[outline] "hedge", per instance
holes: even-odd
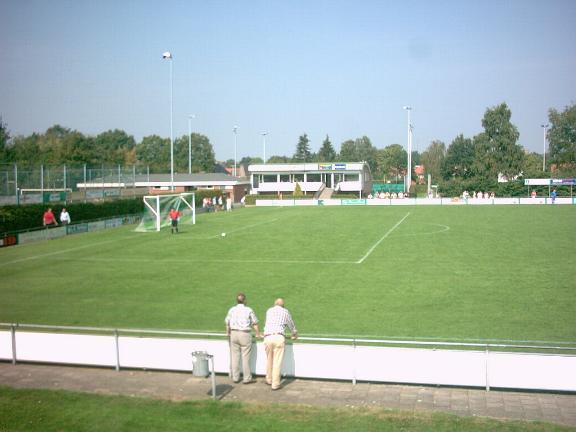
[[[51,207],[58,221],[61,210],[65,207],[70,215],[72,223],[89,221],[97,219],[128,215],[142,214],[144,210],[144,206],[142,197],[136,198],[124,199],[93,203],[76,202],[65,205],[61,203],[55,204],[29,204],[4,206],[0,207],[0,233],[38,228],[42,226],[42,217],[45,210],[49,207]],[[197,209],[202,208],[202,200],[206,197],[211,197],[223,195],[223,190],[204,190],[194,191],[195,195],[195,204]]]
[[[37,204],[13,205],[0,207],[0,232],[17,231],[31,229],[41,227],[43,214],[48,207],[51,207],[58,220],[61,209],[65,207],[71,216],[72,223],[124,215],[141,214],[144,207],[143,202],[141,198],[134,199],[126,199],[94,203],[71,203],[67,205],[60,204]]]

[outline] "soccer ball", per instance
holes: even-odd
[[[226,235],[225,231],[224,233],[223,231],[221,234],[222,237],[225,237]]]

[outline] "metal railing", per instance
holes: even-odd
[[[516,350],[533,350],[553,355],[574,356],[576,352],[576,343],[570,342],[551,342],[553,343],[519,341],[515,343],[505,343],[497,341],[487,341],[469,342],[434,340],[410,340],[389,338],[333,337],[299,336],[298,341],[302,342],[329,343],[353,347],[370,346],[377,345],[391,347],[412,347],[425,348],[434,351],[441,349],[449,350],[457,348],[472,349],[481,352],[485,352],[486,384],[486,391],[490,390],[488,375],[489,366],[488,362],[490,353],[498,351],[503,352],[520,353]],[[223,332],[175,330],[151,329],[135,329],[104,327],[66,326],[37,324],[0,323],[0,328],[11,329],[12,361],[14,365],[18,362],[17,341],[16,334],[18,330],[33,330],[62,332],[66,334],[91,333],[99,335],[113,336],[114,340],[115,360],[115,371],[121,370],[119,337],[123,335],[150,335],[188,337],[195,339],[204,338],[227,340],[228,336]],[[212,370],[213,396],[215,396],[214,361],[212,357]],[[352,378],[352,383],[356,384],[355,374]]]

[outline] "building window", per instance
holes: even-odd
[[[263,175],[262,183],[276,183],[277,181],[277,175]]]
[[[280,182],[285,183],[289,183],[290,181],[290,175],[288,174],[281,174],[280,177]]]
[[[296,173],[298,174],[293,174],[293,182],[303,182],[304,180],[304,174],[302,173]]]
[[[319,174],[308,174],[307,177],[307,181],[310,182],[321,182],[321,174],[317,173]]]
[[[345,174],[345,181],[350,182],[355,181],[359,181],[359,174]]]

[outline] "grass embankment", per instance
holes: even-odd
[[[186,431],[288,431],[300,432],[365,431],[510,431],[567,431],[572,429],[548,424],[514,421],[502,421],[423,412],[410,413],[380,409],[344,409],[215,402],[211,401],[173,402],[117,396],[102,396],[61,391],[35,390],[18,390],[0,387],[0,431],[5,432],[25,431],[30,432],[53,432],[72,431],[76,432],[155,431],[171,432]]]

